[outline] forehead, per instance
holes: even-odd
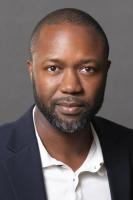
[[[63,52],[67,53],[69,51],[77,53],[83,51],[99,52],[103,53],[104,51],[104,46],[102,41],[101,36],[92,26],[85,26],[70,24],[55,24],[51,25],[46,25],[42,27],[38,36],[35,46],[35,52],[51,53],[53,52],[61,55],[62,51]]]

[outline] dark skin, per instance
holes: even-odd
[[[28,61],[28,65],[31,81],[34,78],[37,93],[42,102],[49,107],[53,99],[69,96],[74,96],[79,98],[83,101],[94,107],[98,92],[106,81],[107,74],[110,63],[107,57],[104,46],[98,33],[91,27],[82,26],[70,24],[59,24],[57,25],[45,25],[41,31],[38,39],[34,48],[34,52],[32,56],[32,61]],[[74,133],[63,133],[52,126],[38,108],[35,109],[35,117],[37,130],[42,142],[51,156],[63,162],[72,168],[73,172],[78,169],[84,161],[88,153],[93,140],[90,126],[86,127],[82,130],[78,130]],[[75,103],[65,105],[65,104],[56,106],[55,109],[56,114],[62,119],[67,122],[78,121],[83,110],[79,105]]]

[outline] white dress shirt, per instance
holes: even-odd
[[[33,118],[36,136],[37,138],[40,154],[44,179],[48,200],[111,200],[111,198],[108,179],[106,170],[104,166],[104,162],[101,148],[99,140],[97,135],[91,123],[91,126],[94,139],[88,154],[85,160],[78,170],[74,171],[68,166],[62,162],[50,156],[45,147],[42,143],[36,129],[34,113],[35,111],[35,107],[33,110]]]

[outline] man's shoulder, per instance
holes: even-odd
[[[127,127],[115,122],[108,119],[106,119],[102,117],[96,116],[96,118],[95,116],[93,120],[92,120],[94,124],[94,126],[98,127],[103,130],[106,131],[111,132],[111,134],[115,133],[118,134],[116,133],[120,134],[123,134],[128,133],[126,134],[130,133],[129,134],[131,133],[133,136],[133,129]]]
[[[98,134],[100,140],[102,145],[104,145],[108,148],[107,146],[109,146],[109,148],[114,148],[114,144],[117,144],[117,148],[120,148],[120,145],[123,149],[124,147],[130,149],[133,153],[133,129],[128,128],[115,122],[109,120],[101,117],[95,117],[92,122],[97,134]]]
[[[3,140],[7,140],[10,134],[14,128],[14,123],[16,122],[10,122],[12,123],[7,123],[0,126],[0,143],[3,142],[5,141]]]
[[[3,142],[9,138],[13,131],[14,133],[17,130],[21,130],[26,131],[26,129],[29,129],[27,128],[33,125],[32,122],[33,124],[32,114],[33,106],[21,116],[16,120],[9,123],[6,123],[2,125],[0,125],[0,143]]]

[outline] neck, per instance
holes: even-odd
[[[89,126],[88,128],[78,132],[68,134],[60,131],[53,127],[42,114],[38,109],[39,108],[36,108],[35,113],[35,122],[37,131],[40,137],[43,144],[47,150],[50,155],[56,159],[61,161],[68,165],[74,170],[76,170],[82,164],[86,157],[89,151],[92,141],[92,136],[91,127]]]

